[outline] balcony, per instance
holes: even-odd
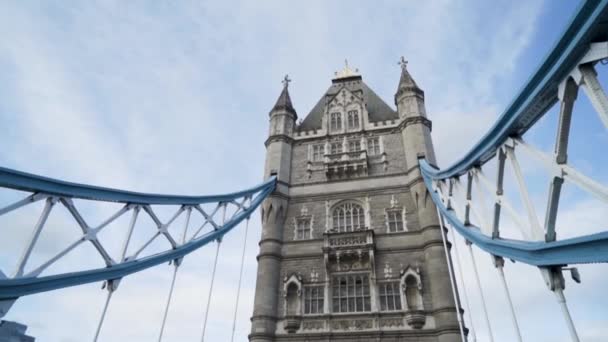
[[[373,266],[374,248],[374,232],[370,229],[363,229],[349,232],[343,232],[329,231],[324,234],[324,242],[323,249],[326,266],[328,270],[337,271],[345,271],[363,269],[369,269]]]
[[[336,177],[358,175],[367,175],[368,169],[368,160],[367,151],[363,150],[362,151],[344,152],[325,155],[324,162],[325,172],[328,177]]]

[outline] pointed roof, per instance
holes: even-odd
[[[361,94],[367,110],[370,123],[374,122],[397,119],[399,118],[398,114],[375,93],[372,89],[368,87],[366,83],[362,81],[362,77],[358,74],[351,74],[337,73],[335,78],[332,80],[332,84],[309,113],[298,127],[301,130],[322,129],[322,119],[325,112],[326,104],[332,99],[344,88],[353,93],[357,94]]]
[[[398,86],[397,92],[395,96],[398,97],[403,91],[409,90],[417,92],[423,94],[423,92],[417,84],[407,69],[407,65],[408,63],[402,55],[399,65],[401,65],[402,72],[401,73],[400,80]]]
[[[283,87],[282,91],[275,104],[271,111],[271,112],[278,111],[286,111],[293,114],[297,116],[296,112],[292,104],[289,93],[288,89],[288,85],[291,80],[288,77],[288,75],[286,75],[283,81]]]

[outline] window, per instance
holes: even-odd
[[[369,280],[368,275],[344,275],[342,276],[334,276],[332,279],[332,310],[334,313],[371,311],[371,306]]]
[[[386,283],[380,283],[379,286],[380,308],[381,311],[388,311],[401,310],[402,308],[400,292],[399,287],[399,282],[388,282]]]
[[[318,145],[313,145],[313,151],[312,160],[315,161],[322,161],[324,156],[324,145],[320,144],[316,144]]]
[[[359,127],[359,118],[358,111],[356,110],[350,110],[352,111],[348,111],[347,115],[348,129],[358,129]]]
[[[330,114],[330,130],[333,131],[340,131],[342,128],[342,124],[341,113],[337,112]]]
[[[361,144],[360,140],[350,140],[349,143],[349,152],[356,152],[361,150]]]
[[[367,151],[369,155],[377,155],[381,153],[380,150],[380,142],[378,137],[374,137],[376,138],[369,138],[367,142]]]
[[[304,286],[304,314],[318,314],[324,312],[324,286]]]
[[[402,211],[401,209],[395,209],[391,210],[387,210],[387,219],[388,231],[390,232],[394,232],[403,231],[404,229]]]
[[[298,218],[296,222],[297,226],[296,227],[296,239],[299,240],[305,239],[309,239],[311,234],[311,224],[310,218]]]
[[[334,229],[340,232],[347,232],[361,229],[365,228],[365,219],[364,212],[363,208],[359,205],[354,203],[345,203],[334,209],[333,214],[333,229]]]
[[[331,143],[330,148],[331,155],[332,154],[337,154],[342,153],[342,148],[343,146],[341,142],[334,142],[336,143]]]

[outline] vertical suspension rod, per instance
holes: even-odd
[[[214,263],[213,267],[209,291],[207,301],[204,318],[202,334],[201,338],[201,342],[204,342],[205,338],[206,329],[208,318],[209,309],[211,301],[214,282],[219,252],[220,247],[221,243],[221,238],[217,240],[216,251],[214,259]],[[224,203],[222,210],[222,225],[225,225],[227,203]]]
[[[447,247],[444,221],[442,216],[437,207],[436,209],[440,224],[441,233],[448,269],[454,302],[457,307],[456,308],[457,319],[459,327],[462,342],[466,342],[466,338],[464,332],[462,316],[460,310],[460,301],[457,294],[456,289],[455,280],[452,267],[449,251]]]
[[[174,262],[174,269],[170,289],[167,300],[161,325],[158,341],[161,342],[163,335],[166,322],[171,301],[177,274],[178,269],[181,264],[183,257],[172,261]],[[181,244],[184,244],[186,237],[190,219],[192,210],[192,207],[187,207],[186,212],[187,210],[185,224]]]
[[[471,244],[471,242],[467,241],[467,244],[471,261],[473,268],[474,274],[477,284],[478,290],[482,304],[482,306],[487,327],[490,340],[492,342],[494,341],[493,335],[488,314],[485,299],[481,285],[480,279],[479,277],[475,260]]]
[[[504,271],[504,259],[494,256],[494,261],[500,277],[504,292],[508,302],[511,316],[512,323],[517,337],[517,341],[522,342],[521,332],[518,323],[514,308],[509,290],[507,285],[505,276]]]
[[[461,264],[458,248],[458,244],[456,240],[456,236],[453,229],[451,229],[450,232],[455,250],[457,265],[458,263],[458,268],[460,280],[462,284],[464,297],[468,316],[470,325],[470,331],[472,335],[473,342],[477,342],[474,324],[471,313],[470,305],[468,299],[467,290],[465,286],[463,273],[462,270],[462,262]]]
[[[240,292],[244,268],[245,254],[247,242],[248,229],[250,217],[247,217],[246,221],[244,237],[243,248],[242,252],[240,270],[239,274],[239,278],[237,288],[237,293],[235,306],[233,320],[232,330],[231,341],[234,341],[238,309],[240,296]]]
[[[570,334],[571,338],[573,342],[579,342],[579,338],[567,305],[565,297],[561,288],[556,288],[554,292],[557,298],[558,303],[559,303],[566,321]]]
[[[114,292],[118,286],[120,279],[112,279],[106,281],[106,285],[108,292],[103,310],[100,319],[93,341],[96,342],[100,333],[110,301]],[[134,209],[125,238],[122,249],[120,262],[123,262],[125,259],[129,244],[137,219],[140,208],[139,206],[135,206]]]

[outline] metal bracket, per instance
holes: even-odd
[[[565,289],[565,281],[563,275],[562,268],[558,266],[556,267],[541,267],[539,268],[547,286],[550,290],[554,292],[558,290],[560,291]]]

